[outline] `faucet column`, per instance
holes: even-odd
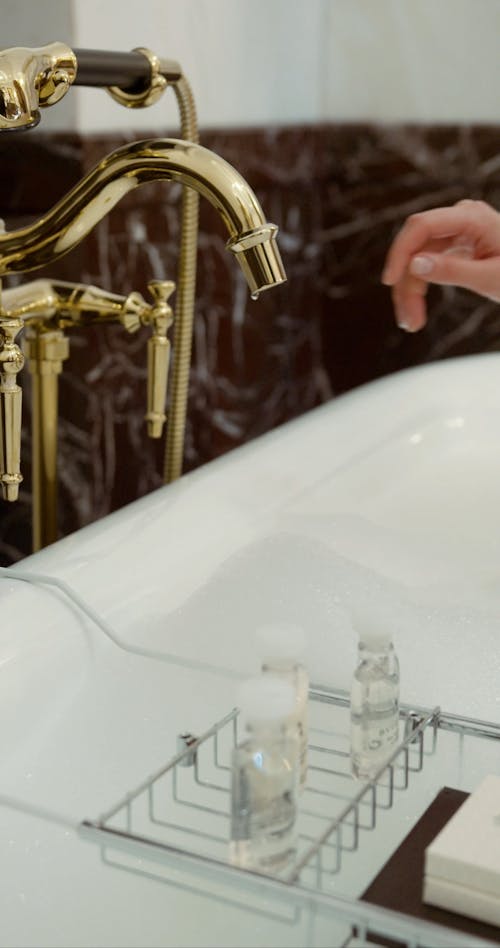
[[[20,469],[21,425],[22,391],[16,380],[17,374],[24,367],[24,355],[15,340],[23,325],[20,319],[2,317],[0,312],[0,477],[3,499],[10,501],[18,500],[19,485],[22,481]]]
[[[45,330],[27,325],[24,347],[33,384],[32,405],[32,483],[33,505],[33,547],[34,553],[57,540],[57,436],[58,414],[58,376],[62,370],[62,362],[69,356],[69,342],[61,330]]]

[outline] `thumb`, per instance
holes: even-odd
[[[435,254],[426,253],[417,255],[411,259],[409,269],[411,274],[427,282],[443,285],[453,285],[465,288],[484,296],[496,300],[500,300],[500,256],[481,260],[449,253]]]

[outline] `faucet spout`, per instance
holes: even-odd
[[[138,142],[121,147],[106,157],[74,188],[40,220],[28,226],[0,236],[0,275],[34,270],[52,262],[76,246],[125,194],[152,180],[176,180],[204,195],[218,211],[230,233],[227,248],[235,254],[253,295],[282,282],[286,279],[276,240],[277,228],[266,221],[256,196],[242,176],[229,164],[213,152],[197,144],[175,139],[158,139]]]

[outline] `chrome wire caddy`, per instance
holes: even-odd
[[[400,713],[400,739],[391,756],[370,782],[360,783],[351,777],[349,739],[349,697],[345,694],[314,687],[310,693],[310,731],[308,781],[300,802],[296,862],[278,877],[265,876],[230,866],[229,851],[231,751],[238,741],[238,709],[233,709],[198,738],[187,733],[178,736],[178,753],[95,820],[85,820],[81,829],[99,842],[104,863],[187,888],[193,885],[193,868],[198,868],[212,882],[222,879],[223,889],[208,894],[230,904],[253,909],[295,926],[304,908],[314,906],[315,916],[331,911],[343,930],[342,939],[328,944],[363,945],[370,932],[405,945],[468,946],[471,938],[446,928],[360,902],[359,896],[445,784],[471,791],[487,773],[500,772],[500,725],[442,712],[438,706],[431,710],[403,706]],[[177,872],[184,867],[189,873],[190,882],[171,875],[168,865]],[[324,944],[316,935],[308,934],[307,945]],[[261,902],[248,903],[251,891]],[[494,944],[477,937],[473,944]]]

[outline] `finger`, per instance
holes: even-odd
[[[431,240],[449,238],[454,240],[463,239],[465,243],[473,243],[484,232],[484,216],[492,209],[478,202],[464,202],[452,207],[435,209],[411,216],[406,222],[389,249],[382,276],[382,282],[388,285],[394,285],[402,276],[411,257],[426,247]]]
[[[465,246],[470,252],[473,246],[468,241],[466,245],[463,238],[459,235],[450,237],[436,238],[431,239],[419,252],[426,253],[456,252],[462,250]]]
[[[441,285],[453,285],[465,288],[491,299],[500,300],[500,257],[498,256],[482,260],[470,259],[470,257],[445,253],[443,254],[419,254],[410,261],[409,272],[414,279],[430,282]]]
[[[396,320],[400,328],[408,332],[417,332],[426,324],[427,314],[425,298],[428,287],[426,282],[406,276],[404,280],[392,287],[392,296]]]

